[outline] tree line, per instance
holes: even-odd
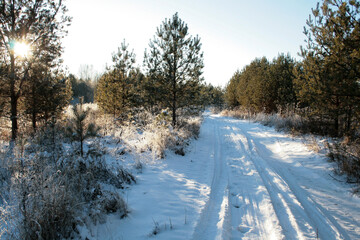
[[[49,0],[41,1],[5,0],[0,2],[0,107],[0,117],[8,119],[11,123],[11,139],[16,140],[19,129],[19,121],[31,121],[34,133],[39,124],[55,121],[70,102],[77,103],[80,96],[86,102],[91,102],[95,100],[106,114],[111,114],[116,118],[123,118],[135,108],[159,109],[168,108],[171,112],[173,126],[177,125],[177,113],[180,108],[191,105],[196,106],[212,103],[211,97],[223,94],[222,90],[203,83],[202,70],[204,66],[200,38],[189,35],[187,24],[179,18],[177,13],[165,21],[158,27],[154,37],[149,44],[149,49],[145,50],[144,68],[143,72],[135,66],[135,54],[129,50],[128,45],[125,40],[112,56],[113,64],[99,77],[96,83],[85,77],[78,78],[74,75],[68,74],[63,70],[61,56],[63,51],[62,40],[67,34],[66,28],[71,24],[72,18],[67,15],[67,9],[63,1],[55,2]],[[30,47],[29,54],[20,54],[16,48],[17,44]],[[216,103],[222,105],[222,99],[218,97]]]
[[[95,97],[96,101],[105,112],[118,118],[125,119],[132,111],[140,108],[144,108],[152,112],[161,109],[167,108],[171,113],[173,127],[177,125],[177,111],[182,108],[194,106],[195,107],[213,104],[222,105],[222,97],[214,98],[218,95],[222,96],[223,93],[221,89],[203,83],[202,70],[204,66],[200,38],[189,35],[187,24],[179,18],[177,12],[171,19],[167,19],[158,27],[154,38],[149,41],[149,49],[145,49],[144,60],[144,72],[135,67],[135,54],[129,50],[129,46],[124,40],[118,50],[112,55],[113,65],[101,76],[97,85]]]
[[[325,0],[314,8],[304,28],[304,33],[306,37],[306,46],[301,47],[299,55],[303,57],[301,61],[296,61],[289,55],[282,54],[270,62],[266,58],[256,59],[240,71],[236,72],[230,80],[226,88],[226,101],[229,107],[241,106],[252,112],[264,112],[268,113],[290,111],[300,114],[310,122],[314,131],[335,136],[354,136],[358,133],[360,113],[360,51],[360,2],[351,0]]]
[[[293,85],[295,62],[290,55],[281,54],[271,62],[263,56],[263,58],[254,60],[240,71],[236,71],[226,88],[226,93],[225,97],[227,104],[231,107],[243,106],[251,112],[264,112],[269,113],[287,110],[296,104],[296,97]]]

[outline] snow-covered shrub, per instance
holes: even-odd
[[[335,139],[331,142],[327,144],[329,151],[328,155],[329,159],[336,162],[338,168],[334,171],[339,174],[346,174],[348,182],[356,183],[360,183],[360,150],[359,143],[355,142],[349,142],[346,137],[342,142]]]
[[[103,161],[84,161],[84,165],[83,168],[86,168],[87,174],[90,174],[91,178],[92,181],[105,183],[109,184],[119,189],[124,187],[125,184],[131,184],[136,182],[135,177],[129,172],[121,167],[114,170],[109,169]]]
[[[303,136],[305,140],[305,145],[311,150],[317,153],[319,153],[322,149],[321,150],[321,145],[319,143],[319,139],[318,139],[313,135],[309,135],[311,136],[306,137],[308,136]]]
[[[39,140],[41,133],[28,141],[20,147],[15,147],[14,153],[9,165],[8,171],[11,177],[9,183],[11,187],[7,195],[13,198],[7,197],[1,205],[0,222],[0,229],[1,239],[61,239],[73,237],[77,230],[77,226],[86,224],[89,218],[93,224],[106,219],[106,213],[117,212],[121,218],[127,215],[128,209],[124,201],[117,191],[108,191],[115,188],[123,188],[125,184],[135,182],[135,177],[123,168],[109,169],[104,162],[104,155],[107,150],[98,142],[91,144],[87,155],[84,159],[70,150],[62,149],[63,144],[59,138],[55,138],[57,142],[55,142],[56,148],[53,147],[51,141]]]
[[[9,184],[11,180],[11,172],[9,171],[9,167],[8,160],[12,161],[10,160],[12,159],[7,159],[10,157],[5,155],[7,155],[6,149],[7,151],[8,146],[6,146],[3,144],[1,144],[0,157],[0,206],[9,197],[8,194],[10,185]]]
[[[222,108],[222,107],[215,106],[211,106],[209,109],[212,113],[217,114],[221,113],[223,109]]]
[[[280,114],[276,113],[272,114],[259,113],[255,115],[253,120],[262,124],[266,126],[274,127],[276,130],[281,131],[288,131],[288,132],[296,130],[300,130],[304,125],[305,124],[303,119],[298,115],[297,114],[293,114],[288,116],[284,116]]]
[[[184,145],[186,145],[186,141],[193,137],[196,138],[198,137],[201,123],[201,117],[189,117],[185,118],[179,118],[177,127],[175,129],[170,125],[172,121],[156,121],[151,124],[147,125],[143,133],[143,140],[146,144],[147,148],[153,152],[154,156],[162,158],[164,157],[164,153],[166,149],[172,149],[181,155],[184,155]],[[159,119],[158,117],[155,119]]]
[[[150,111],[145,111],[144,109],[140,109],[135,116],[135,120],[136,126],[141,127],[139,128],[144,128],[145,126],[149,124],[153,121],[154,121],[154,115],[149,112]]]
[[[166,109],[160,112],[160,113],[156,115],[153,124],[155,124],[157,126],[163,126],[168,127],[170,126],[172,122],[172,118],[170,114],[168,109]],[[148,125],[150,125],[149,123]]]
[[[129,212],[129,208],[124,200],[119,194],[119,193],[106,190],[101,190],[97,188],[92,196],[92,200],[90,202],[87,206],[86,214],[82,217],[82,221],[81,225],[85,224],[87,228],[91,228],[93,225],[100,224],[104,224],[106,221],[106,215],[112,213],[118,214],[119,218],[123,218],[127,216]]]
[[[173,130],[171,126],[162,126],[163,122],[154,122],[156,123],[148,124],[145,128],[143,134],[145,147],[151,151],[154,155],[153,156],[157,158],[163,158],[165,157],[164,152],[169,146],[173,146],[175,143],[175,137],[173,133]]]
[[[84,224],[89,216],[93,224],[104,222],[108,213],[113,212],[118,212],[120,217],[124,217],[129,211],[127,206],[121,196],[117,192],[113,192],[104,189],[103,185],[109,185],[118,189],[123,188],[125,184],[130,184],[136,181],[134,176],[122,168],[115,170],[108,169],[106,165],[103,161],[85,161],[81,158],[78,158],[78,162],[74,164],[65,164],[75,172],[69,175],[73,177],[73,180],[79,182],[79,186],[75,185],[73,190],[81,193],[80,199],[78,199],[79,202],[83,202],[82,210],[86,213],[79,216]]]
[[[181,108],[180,107],[177,111],[177,116],[180,118],[186,118],[190,117],[201,116],[204,110],[201,106],[197,106],[193,105],[195,106],[189,106]]]
[[[220,115],[225,116],[227,116],[240,119],[250,119],[252,115],[250,111],[246,109],[239,107],[231,110],[229,109],[225,109],[220,112]]]
[[[136,164],[141,170],[142,166],[141,159],[137,156],[141,154],[144,159],[144,152],[150,152],[152,156],[152,159],[165,158],[165,149],[171,149],[180,154],[180,155],[184,155],[184,148],[187,140],[193,137],[195,138],[198,136],[202,118],[199,116],[178,117],[178,125],[175,129],[171,125],[171,117],[166,109],[156,115],[152,115],[148,112],[142,114],[147,117],[147,122],[145,126],[137,124],[129,124],[118,127],[117,131],[114,132],[114,137],[120,140],[119,142],[123,143],[127,150],[119,149],[119,153],[126,151],[132,152],[137,160]]]
[[[0,205],[0,239],[21,239],[19,233],[20,235],[20,232],[18,228],[19,224],[18,213],[18,204],[16,204],[16,201],[12,201],[12,203],[9,201],[4,200]]]
[[[176,129],[177,131],[177,135],[176,133],[177,139],[177,145],[183,145],[184,141],[189,140],[187,139],[193,138],[197,139],[200,133],[200,129],[202,121],[202,117],[200,116],[196,116],[194,117],[190,117],[183,119],[180,120],[178,125]]]
[[[107,213],[118,213],[120,217],[121,218],[122,218],[126,217],[129,212],[127,205],[123,198],[117,193],[104,190],[101,196],[97,201],[102,209],[102,212]]]
[[[72,184],[79,184],[79,182],[70,182],[68,178],[67,168],[62,171],[55,165],[50,157],[43,153],[27,156],[21,159],[14,159],[13,170],[13,181],[12,189],[17,197],[19,206],[20,222],[20,231],[19,235],[21,239],[53,239],[66,238],[70,236],[74,229],[75,219],[80,191],[71,191]]]

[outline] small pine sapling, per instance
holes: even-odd
[[[84,154],[83,146],[85,140],[89,138],[98,136],[98,135],[100,128],[98,127],[93,123],[88,123],[85,119],[89,116],[90,110],[88,109],[83,109],[83,105],[81,99],[79,104],[73,106],[72,111],[73,109],[74,116],[69,121],[68,127],[66,128],[66,132],[71,141],[75,141],[79,142],[80,146],[80,154],[82,158]]]

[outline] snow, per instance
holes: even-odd
[[[94,239],[268,239],[360,239],[360,198],[351,194],[351,185],[336,181],[328,174],[333,174],[331,165],[324,156],[308,149],[301,140],[292,137],[256,123],[224,117],[206,112],[198,140],[193,140],[187,149],[185,156],[179,156],[167,150],[165,159],[154,161],[141,160],[146,163],[142,171],[137,174],[137,184],[131,186],[122,193],[131,210],[127,218],[121,219],[115,214],[110,216],[105,224],[95,226],[91,231],[81,230],[83,238]],[[133,157],[129,153],[123,161],[139,160],[139,156]]]

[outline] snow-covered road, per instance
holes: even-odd
[[[128,193],[127,199],[132,210],[129,218],[122,220],[113,219],[96,230],[98,236],[110,239],[192,239],[196,240],[229,239],[360,239],[360,199],[351,195],[351,186],[334,180],[329,174],[332,174],[331,165],[324,157],[311,151],[298,139],[294,139],[273,129],[251,122],[218,116],[206,112],[199,139],[193,142],[184,157],[168,153],[165,161],[147,166],[143,173],[138,176],[139,184],[132,186]],[[157,225],[158,232],[152,234]]]
[[[305,145],[271,129],[254,123],[209,115],[204,124],[203,134],[209,134],[209,138],[213,139],[213,148],[214,170],[209,198],[202,212],[194,232],[193,239],[342,239],[360,239],[360,210],[359,199],[350,195],[348,188],[330,178],[329,163],[307,149]]]

